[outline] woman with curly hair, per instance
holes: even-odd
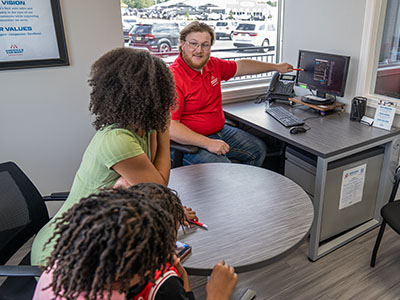
[[[59,217],[81,199],[104,188],[113,187],[120,178],[124,179],[126,185],[133,185],[142,182],[153,182],[168,185],[170,171],[169,140],[170,108],[174,106],[175,96],[175,87],[172,75],[163,61],[147,52],[130,48],[118,48],[110,51],[101,57],[92,65],[89,82],[91,89],[89,110],[96,116],[93,125],[97,131],[88,146],[84,154],[79,168],[73,182],[68,198],[55,217]],[[55,222],[51,221],[40,230],[34,241],[31,254],[31,262],[36,265],[44,265],[54,247],[55,242],[46,243],[53,234],[55,229]]]
[[[181,264],[174,258],[174,248],[176,237],[176,224],[182,224],[185,217],[181,202],[175,193],[162,185],[154,184],[140,184],[128,189],[119,188],[98,193],[83,199],[62,215],[59,219],[52,239],[56,239],[56,245],[41,276],[36,288],[33,300],[61,299],[65,300],[102,299],[113,300],[164,299],[185,300],[194,299],[188,281],[188,277]],[[221,260],[214,268],[207,285],[207,299],[229,300],[236,283],[237,277],[232,268]]]

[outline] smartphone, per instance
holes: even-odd
[[[187,256],[191,251],[192,247],[187,244],[184,243],[179,241],[176,241],[175,250],[177,257],[181,259],[181,260]]]

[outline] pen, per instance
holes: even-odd
[[[304,71],[304,69],[300,68],[293,68],[294,71]]]
[[[192,219],[190,219],[189,222],[205,229],[208,230],[208,226],[205,224],[199,222]]]

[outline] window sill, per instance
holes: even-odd
[[[367,97],[368,101],[367,102],[367,107],[370,108],[377,109],[379,101],[393,102],[396,106],[396,114],[400,114],[400,101],[397,99],[392,98],[384,96],[368,95],[367,95],[363,97]]]
[[[227,82],[222,85],[222,104],[244,101],[249,100],[255,100],[259,96],[266,94],[268,86],[270,80],[265,78],[261,78],[257,80],[253,79],[250,81],[244,81],[239,83],[237,82],[231,83]]]

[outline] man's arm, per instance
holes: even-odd
[[[254,60],[246,59],[241,59],[236,62],[237,66],[237,70],[236,71],[235,76],[252,75],[273,71],[277,71],[281,73],[285,73],[293,71],[293,66],[287,63],[278,63],[280,64],[268,63]]]
[[[197,146],[205,149],[209,151],[218,155],[225,155],[229,150],[229,145],[221,140],[215,139],[211,139],[201,134],[199,134],[190,129],[186,126],[177,120],[171,120],[170,132],[170,136],[172,140],[182,144],[187,144]]]

